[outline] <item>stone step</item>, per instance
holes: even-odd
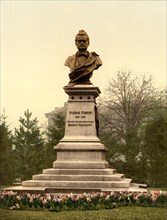
[[[51,168],[49,169],[45,169],[43,170],[43,174],[49,174],[53,175],[51,174],[60,175],[112,175],[116,173],[116,169],[55,169]]]
[[[56,160],[58,161],[53,162],[53,168],[70,169],[103,169],[108,168],[109,165],[108,164],[106,161],[95,161],[97,162],[91,161],[62,161]]]
[[[15,186],[7,188],[6,188],[3,190],[10,191],[15,191],[19,194],[20,193],[27,192],[31,193],[50,194],[57,194],[55,195],[64,194],[72,194],[70,193],[77,194],[85,193],[100,192],[126,192],[124,191],[133,192],[147,192],[147,190],[146,188],[134,187],[130,185],[130,187],[110,188],[103,188],[105,189],[97,188],[84,188],[84,187],[79,189],[72,187],[65,187],[67,188],[61,187],[31,187]]]
[[[54,175],[42,174],[38,174],[40,175],[35,175],[33,176],[33,180],[48,180],[52,181],[53,180],[74,181],[121,181],[124,176],[123,174],[104,175]]]
[[[135,188],[140,188],[147,189],[147,185],[145,184],[136,183],[132,183],[131,182],[130,187]]]
[[[123,180],[121,181],[113,181],[112,184],[112,188],[120,188],[129,187],[130,184],[132,179],[127,178],[123,178]]]
[[[147,189],[147,188],[133,187],[129,186],[131,187],[125,188],[121,187],[123,188],[119,187],[121,188],[109,188],[101,189],[102,192],[122,192],[126,191],[131,192],[137,192],[135,193],[140,192],[148,192]]]
[[[46,188],[45,191],[46,194],[51,194],[49,193],[57,195],[62,194],[72,194],[70,193],[77,194],[89,193],[98,192],[105,192],[103,193],[110,192],[128,192],[126,191],[131,192],[147,192],[147,189],[144,189],[140,190],[139,188],[135,188],[131,187],[132,188],[127,187],[113,188],[107,188],[103,189],[97,188],[73,188],[69,187],[65,188],[57,187],[48,187],[50,188]]]
[[[23,187],[22,185],[20,186],[13,186],[6,188],[4,188],[4,190],[9,191],[17,192],[19,194],[26,193],[29,192],[27,193],[38,194],[40,193],[41,194],[45,194],[46,188],[47,187]]]
[[[53,194],[51,195],[55,194],[54,195],[64,194],[68,195],[66,194],[79,194],[88,193],[97,192],[101,192],[101,189],[99,188],[86,188],[88,187],[82,188],[66,187],[67,188],[57,187],[48,187],[50,188],[46,188],[45,191],[46,194]],[[126,187],[126,189],[125,192],[127,189]]]
[[[60,187],[60,186],[64,188],[68,187],[83,188],[83,187],[88,188],[99,188],[97,189],[104,188],[110,188],[115,187],[113,188],[125,187],[129,187],[129,183],[131,182],[131,179],[128,179],[124,178],[120,181],[54,181],[38,180],[34,180],[24,181],[22,182],[22,186],[31,187]]]

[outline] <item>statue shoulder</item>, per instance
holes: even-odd
[[[65,62],[65,66],[66,66],[70,67],[72,63],[73,64],[74,63],[76,58],[76,54],[73,55],[68,57]]]
[[[91,55],[95,57],[96,59],[96,61],[97,65],[101,66],[102,64],[102,62],[99,56],[96,52],[91,52]]]
[[[93,56],[100,56],[95,52],[91,52]]]

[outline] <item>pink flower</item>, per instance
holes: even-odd
[[[45,198],[42,202],[43,206],[44,205],[48,202],[47,201]]]
[[[62,198],[64,196],[61,194],[60,193],[59,198]],[[71,192],[71,194],[72,194],[72,193]]]
[[[43,199],[42,195],[39,199],[41,202]]]
[[[79,199],[80,198],[76,197],[75,196],[74,201],[78,201]]]
[[[111,195],[114,196],[115,194],[114,190],[113,192],[112,190]]]
[[[9,197],[12,196],[12,191],[8,191],[7,194]]]
[[[36,197],[36,198],[40,198],[41,196],[41,194],[37,194]]]
[[[100,194],[100,197],[103,197],[104,195],[104,193],[102,191]]]
[[[31,197],[29,202],[32,203],[33,203],[33,197]]]
[[[54,202],[59,202],[59,198],[55,197],[53,199]]]
[[[51,196],[48,196],[47,199],[49,201],[51,201]]]
[[[30,198],[31,198],[31,196],[28,192],[27,197]]]
[[[137,200],[139,195],[137,194],[134,195],[134,200]]]
[[[88,202],[91,202],[92,200],[91,201],[90,197],[88,197],[86,198]]]

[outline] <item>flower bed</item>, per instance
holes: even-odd
[[[0,191],[0,208],[19,209],[43,210],[56,211],[60,211],[67,210],[65,211],[76,210],[90,210],[107,209],[111,209],[116,207],[131,206],[159,207],[167,207],[167,194],[159,192],[153,193],[146,193],[114,192],[109,192],[105,193],[101,192],[93,192],[90,194],[85,194],[87,193],[76,195],[72,194],[66,195],[44,195],[36,194],[22,193],[20,196],[17,192],[7,191]]]

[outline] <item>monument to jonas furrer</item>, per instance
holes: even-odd
[[[69,75],[70,81],[68,85],[69,86],[73,86],[77,84],[91,84],[90,79],[92,77],[93,71],[99,68],[102,64],[101,60],[98,55],[94,52],[89,53],[89,52],[87,49],[89,45],[89,38],[87,34],[84,30],[80,30],[78,34],[76,35],[75,42],[77,49],[78,47],[78,51],[77,53],[73,55],[68,57],[65,63],[65,65],[69,67],[71,72],[70,73]]]
[[[146,191],[146,189],[140,188],[142,186],[138,184],[132,184],[130,179],[125,178],[123,174],[117,173],[115,169],[109,168],[108,162],[106,160],[106,155],[107,149],[101,142],[98,136],[98,117],[96,103],[96,98],[99,96],[100,92],[99,88],[93,85],[90,81],[94,70],[97,70],[102,64],[102,63],[99,57],[95,52],[89,53],[87,49],[89,44],[89,38],[87,34],[83,29],[76,35],[75,42],[78,49],[77,53],[67,58],[65,65],[69,67],[71,72],[69,74],[70,81],[68,85],[63,88],[68,96],[68,102],[64,137],[55,148],[57,155],[57,160],[53,162],[53,168],[48,169],[44,169],[42,174],[34,175],[32,180],[23,181],[21,187],[12,188],[12,190],[31,191],[39,191],[45,193],[77,193],[97,191]]]

